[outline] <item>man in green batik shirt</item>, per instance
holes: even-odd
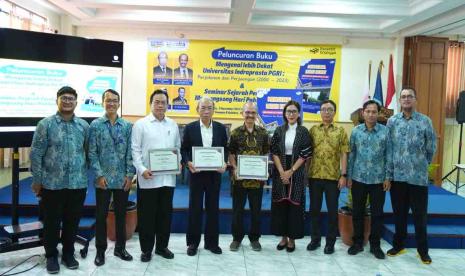
[[[238,155],[269,155],[269,138],[265,129],[255,124],[257,116],[257,107],[255,103],[251,102],[247,102],[243,108],[242,115],[244,118],[244,124],[232,131],[229,144],[229,161],[233,169],[233,173],[234,177],[232,190],[233,204],[233,215],[232,228],[233,240],[230,246],[230,251],[237,251],[239,248],[244,237],[243,220],[244,206],[248,197],[251,216],[251,223],[248,235],[253,251],[261,251],[261,246],[259,242],[260,232],[260,215],[264,181],[254,180],[236,180],[237,158]]]

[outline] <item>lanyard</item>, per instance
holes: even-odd
[[[119,144],[123,143],[122,133],[121,129],[121,125],[120,125],[116,123],[115,124],[114,128],[111,127],[111,122],[109,121],[107,121],[107,125],[106,123],[110,135],[113,141],[113,143],[115,147]]]

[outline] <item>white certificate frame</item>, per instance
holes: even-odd
[[[237,155],[237,167],[236,176],[238,180],[242,180],[246,179],[251,180],[257,180],[264,181],[268,180],[269,160],[269,155]],[[256,172],[255,168],[251,170],[250,167],[254,165],[249,162],[254,160],[252,159],[259,159],[265,166],[265,171],[259,171],[260,174],[250,174],[251,171]]]
[[[153,149],[149,150],[149,167],[150,171],[156,175],[167,175],[180,174],[180,164],[179,149],[177,148],[167,148],[165,149]],[[153,168],[154,164],[154,162],[166,161],[167,159],[166,158],[161,160],[159,159],[161,158],[159,154],[162,153],[166,153],[168,152],[172,153],[176,155],[176,166],[174,167],[170,167],[166,166],[166,163],[162,162],[164,165],[159,168]],[[161,165],[156,165],[159,166]]]
[[[224,147],[198,147],[194,146],[192,149],[192,161],[194,168],[198,171],[216,171],[219,169],[223,168],[224,164]],[[213,164],[205,164],[201,162],[207,160],[209,161],[210,159],[203,157],[207,154],[209,154],[209,157],[214,157],[211,155],[216,155],[217,153],[221,154],[217,156],[218,160]]]

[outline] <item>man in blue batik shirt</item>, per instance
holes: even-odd
[[[74,111],[77,104],[77,93],[73,88],[65,86],[58,90],[56,102],[59,110],[55,115],[42,119],[38,124],[32,140],[30,159],[31,159],[32,185],[33,192],[42,198],[41,202],[43,213],[43,233],[44,245],[47,261],[46,266],[49,273],[53,274],[59,272],[57,245],[60,239],[60,230],[61,228],[62,256],[62,262],[68,269],[77,269],[79,265],[78,261],[74,258],[74,243],[77,232],[88,183],[87,176],[86,153],[87,135],[89,126],[87,122],[75,116]]]
[[[355,255],[363,251],[364,231],[364,221],[367,198],[368,195],[370,200],[371,224],[371,229],[369,238],[370,244],[370,252],[378,259],[384,259],[385,255],[380,246],[380,241],[383,223],[383,208],[385,200],[385,192],[390,189],[391,171],[390,173],[392,159],[389,132],[386,126],[377,123],[378,115],[380,108],[379,104],[375,100],[371,100],[364,103],[363,108],[363,115],[365,123],[357,126],[352,132],[350,140],[350,147],[351,151],[349,155],[348,170],[348,187],[351,188],[353,203],[352,219],[354,231],[353,240],[353,244],[348,250],[348,254]]]
[[[105,110],[105,115],[93,121],[90,126],[89,131],[89,154],[90,165],[96,176],[95,184],[96,188],[96,245],[97,253],[94,261],[95,265],[100,266],[105,263],[105,251],[107,248],[107,237],[106,218],[108,214],[108,210],[111,197],[113,194],[113,205],[115,213],[116,235],[116,242],[114,250],[114,255],[126,261],[132,261],[132,256],[125,250],[126,236],[126,225],[125,220],[128,197],[135,171],[132,163],[131,146],[131,136],[132,124],[118,116],[117,112],[120,106],[120,97],[119,93],[111,89],[107,89],[102,96],[102,100]]]
[[[415,227],[415,236],[417,244],[417,251],[422,262],[429,265],[432,261],[428,253],[427,234],[427,214],[428,192],[428,167],[431,162],[436,149],[436,136],[430,119],[425,115],[415,111],[416,101],[416,91],[412,88],[404,88],[401,92],[400,97],[400,101],[402,112],[393,116],[388,120],[387,127],[389,128],[393,149],[393,181],[391,189],[391,198],[395,222],[395,233],[393,243],[393,248],[387,251],[388,256],[396,256],[406,252],[404,241],[407,235],[407,220],[409,209],[412,209],[413,218]]]

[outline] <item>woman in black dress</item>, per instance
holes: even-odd
[[[283,237],[277,246],[278,251],[285,248],[289,252],[295,251],[295,239],[301,239],[304,235],[305,188],[304,181],[306,177],[305,170],[305,162],[312,155],[311,140],[308,130],[302,124],[300,113],[301,108],[299,103],[291,100],[284,107],[283,114],[284,124],[276,129],[272,138],[271,145],[271,151],[273,160],[275,165],[273,175],[271,216],[271,228],[272,234]]]

